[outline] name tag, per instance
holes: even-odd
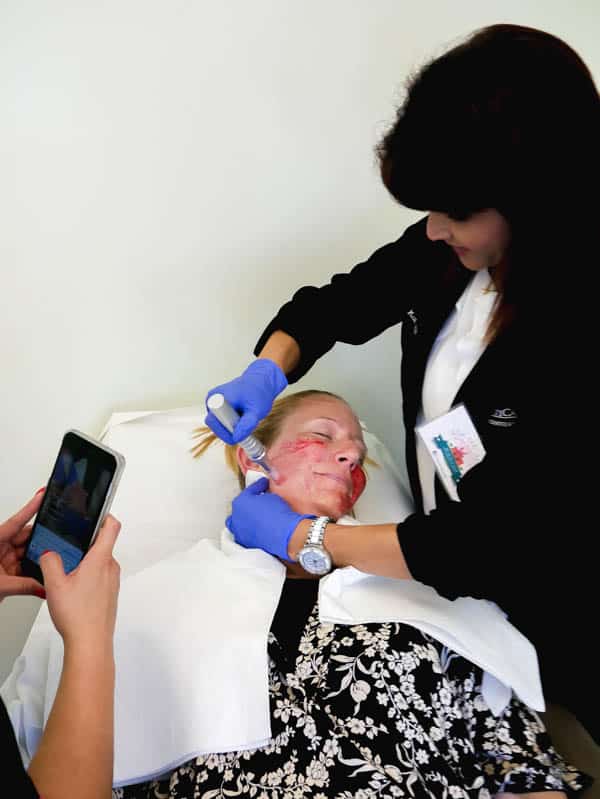
[[[465,406],[461,403],[445,414],[416,428],[418,434],[433,461],[436,471],[450,498],[458,502],[457,485],[468,471],[484,459],[486,452],[476,429]]]

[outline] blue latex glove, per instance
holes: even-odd
[[[288,547],[289,540],[299,522],[306,518],[316,518],[316,515],[294,513],[283,499],[276,494],[266,493],[269,483],[268,478],[261,478],[246,488],[232,501],[232,513],[226,520],[226,525],[238,544],[247,548],[259,548],[289,562]]]
[[[204,423],[222,440],[227,444],[236,444],[252,433],[260,421],[267,416],[271,409],[274,400],[288,385],[287,378],[279,366],[269,359],[259,358],[248,366],[241,376],[227,383],[216,387],[208,392],[206,400],[215,393],[222,393],[225,398],[241,417],[232,435],[209,410]]]

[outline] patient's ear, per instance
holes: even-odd
[[[262,468],[253,462],[242,448],[238,447],[236,450],[236,457],[238,465],[245,479],[245,485],[248,486],[248,485],[261,477],[270,477],[263,470]]]
[[[237,447],[236,452],[236,459],[239,466],[244,476],[249,469],[256,469],[256,465],[252,461],[242,447]]]

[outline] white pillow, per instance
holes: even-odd
[[[233,499],[240,490],[236,476],[225,464],[223,446],[219,441],[211,446],[201,458],[194,459],[189,451],[195,443],[192,437],[192,430],[203,423],[204,413],[201,405],[158,412],[113,413],[102,434],[101,439],[126,457],[126,467],[111,510],[122,521],[122,530],[115,548],[115,557],[120,563],[123,576],[133,574],[175,552],[187,549],[201,538],[219,538]],[[355,516],[363,522],[376,523],[403,520],[412,510],[409,494],[404,485],[387,447],[362,425],[369,455],[380,465],[368,467],[368,478],[365,490],[355,505]]]

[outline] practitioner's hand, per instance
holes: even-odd
[[[70,574],[65,574],[61,557],[57,552],[45,552],[38,561],[44,577],[48,607],[51,617],[66,646],[71,643],[94,648],[112,640],[116,619],[117,602],[120,580],[120,568],[112,553],[121,525],[115,518],[109,515],[105,520],[94,543],[76,568]]]
[[[262,419],[266,417],[270,411],[274,400],[288,384],[284,373],[276,363],[267,358],[259,358],[249,365],[242,375],[227,383],[216,387],[207,393],[206,401],[214,393],[221,393],[241,417],[232,434],[226,430],[210,410],[205,419],[205,424],[221,439],[227,444],[236,444],[251,433]]]
[[[16,595],[35,595],[42,598],[46,597],[44,587],[35,579],[21,576],[21,565],[27,542],[31,534],[32,527],[29,523],[39,509],[43,498],[43,489],[40,489],[26,505],[9,519],[0,525],[0,602],[7,596]]]
[[[276,494],[266,493],[269,483],[268,478],[261,478],[242,491],[232,502],[232,514],[226,519],[226,524],[238,544],[248,548],[259,548],[289,562],[288,542],[299,522],[306,518],[315,518],[315,515],[295,513],[283,499]]]

